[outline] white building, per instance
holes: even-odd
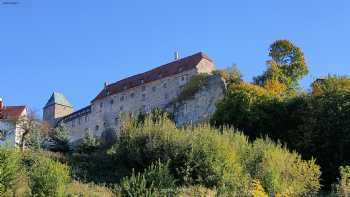
[[[18,120],[27,116],[27,111],[25,106],[4,106],[3,100],[0,97],[0,145],[4,144],[13,145],[19,145],[21,139],[22,131],[22,130],[17,123]]]
[[[123,112],[147,112],[154,108],[164,108],[180,94],[184,85],[190,80],[192,76],[204,73],[210,74],[214,69],[213,61],[206,55],[202,52],[180,59],[176,58],[174,61],[155,68],[146,72],[123,79],[111,84],[106,84],[100,92],[91,102],[88,106],[76,111],[72,113],[72,107],[62,93],[54,93],[50,98],[43,110],[43,119],[53,126],[58,122],[62,122],[68,126],[71,133],[72,142],[81,138],[85,133],[89,132],[97,136],[101,136],[102,132],[112,125],[118,124],[118,115]]]

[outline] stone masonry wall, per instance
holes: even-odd
[[[187,100],[178,102],[167,108],[167,111],[173,114],[177,126],[184,126],[182,125],[197,123],[207,121],[209,120],[215,111],[217,102],[223,98],[225,92],[226,86],[225,82],[221,77],[216,75],[211,75],[213,76],[209,76],[207,86],[203,87],[196,93],[192,99]]]
[[[129,89],[119,93],[108,96],[102,99],[96,100],[91,104],[91,113],[65,123],[71,132],[71,140],[74,141],[83,137],[86,132],[90,132],[96,136],[101,136],[102,132],[111,127],[118,128],[118,119],[116,119],[121,112],[148,112],[157,107],[163,108],[181,93],[181,89],[190,79],[194,75],[201,73],[210,73],[214,68],[213,63],[205,59],[203,59],[196,67],[196,69],[190,70],[168,77]],[[198,109],[194,114],[199,114]]]

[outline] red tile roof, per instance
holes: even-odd
[[[101,99],[109,95],[115,94],[123,91],[143,84],[144,83],[148,83],[154,81],[189,70],[194,69],[199,62],[203,59],[208,59],[206,60],[213,61],[205,54],[200,52],[193,55],[174,61],[151,70],[143,73],[126,78],[109,85],[105,88],[94,98],[92,102],[96,100]]]
[[[24,106],[8,106],[1,109],[0,110],[0,121],[1,119],[10,120],[15,120],[19,118],[26,109],[26,107]]]

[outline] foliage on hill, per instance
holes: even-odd
[[[146,117],[142,125],[132,119],[126,120],[123,124],[121,135],[119,140],[109,152],[117,164],[121,162],[128,167],[129,172],[135,171],[127,181],[132,183],[125,183],[131,190],[140,188],[131,188],[135,181],[143,185],[155,185],[145,178],[149,170],[143,171],[158,162],[167,163],[169,174],[160,177],[173,177],[177,187],[192,186],[203,186],[223,195],[250,195],[252,184],[259,181],[268,194],[282,194],[290,192],[297,195],[317,193],[320,187],[319,180],[320,173],[319,168],[313,161],[303,161],[297,153],[291,153],[280,145],[268,140],[259,139],[251,145],[245,136],[230,129],[217,130],[207,125],[180,129],[175,127],[174,123],[163,117],[155,122],[153,117]],[[154,192],[154,188],[145,186],[150,192]],[[157,180],[154,176],[151,180]]]
[[[217,110],[212,119],[211,123],[219,127],[226,126],[231,126],[242,131],[252,139],[263,136],[268,136],[276,141],[279,140],[286,144],[289,149],[298,151],[304,158],[308,159],[315,158],[317,163],[321,166],[322,174],[322,182],[326,189],[330,189],[330,185],[335,182],[339,174],[338,170],[339,166],[350,163],[350,146],[348,142],[350,139],[350,81],[349,77],[343,76],[330,76],[318,80],[313,83],[311,92],[298,92],[295,86],[289,84],[297,84],[298,80],[307,72],[300,49],[294,48],[291,57],[283,49],[278,57],[281,57],[287,54],[286,58],[291,58],[286,65],[281,67],[281,62],[284,64],[283,58],[277,61],[272,57],[275,65],[271,66],[263,75],[256,78],[255,84],[244,82],[230,84],[225,97],[217,106]],[[291,83],[279,78],[280,74],[284,77],[289,78],[295,82]],[[281,73],[275,75],[270,73],[271,68]],[[300,59],[293,66],[293,59]],[[295,53],[299,53],[298,57],[294,58]],[[287,65],[291,68],[296,68],[290,70]],[[285,46],[293,46],[289,44]]]

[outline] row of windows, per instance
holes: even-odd
[[[126,95],[122,95],[119,97],[119,101],[123,102],[124,101],[128,98],[127,97]],[[141,95],[141,100],[144,101],[146,100],[146,94],[144,93],[142,94]],[[186,77],[185,75],[180,77],[180,81],[184,82],[186,81]],[[169,99],[169,94],[165,92],[164,99]],[[156,92],[157,88],[156,86],[152,86],[152,92]],[[132,92],[129,97],[132,98],[134,98],[136,93]],[[163,89],[168,87],[166,82],[162,84]],[[142,93],[143,92],[146,90],[146,86],[142,86],[141,89]],[[104,104],[102,101],[99,105],[100,107],[100,109],[102,109]],[[112,105],[113,105],[115,101],[112,98],[110,101],[111,106]],[[123,109],[123,106],[120,106],[120,111],[124,110]],[[143,84],[143,80],[141,83]]]
[[[89,118],[87,114],[86,116],[80,117],[77,119],[73,119],[72,122],[72,127],[76,127],[75,126],[77,122],[77,125],[81,125],[82,122],[86,122],[85,123],[89,121]]]

